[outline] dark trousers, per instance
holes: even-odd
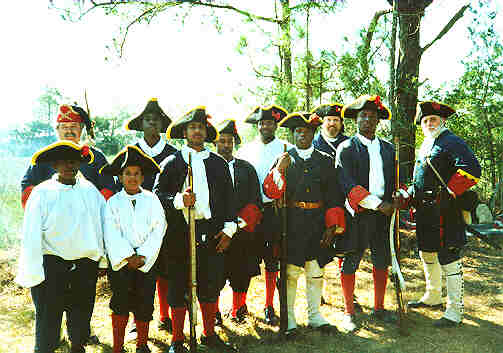
[[[259,258],[259,263],[264,260],[266,272],[275,272],[279,271],[279,261],[278,254],[274,254],[274,247],[280,245],[281,219],[274,205],[274,201],[263,205],[264,212],[263,213],[263,217],[261,223],[257,225],[255,232],[256,242],[256,253]]]
[[[147,322],[153,320],[155,284],[157,276],[157,272],[153,269],[147,273],[142,272],[138,270],[131,270],[125,266],[118,271],[108,270],[108,277],[112,291],[112,295],[109,306],[115,315],[128,316],[131,311],[134,315],[136,320]]]
[[[197,245],[196,249],[197,279],[197,295],[200,303],[214,303],[217,299],[224,280],[224,257],[223,253],[217,253],[216,248],[217,242],[214,238],[216,232],[210,220],[198,220],[196,223],[196,239]],[[188,289],[189,267],[187,262],[170,263],[168,285],[168,304],[172,307],[176,308],[185,306],[185,295]]]
[[[90,334],[89,329],[95,300],[98,262],[86,258],[70,261],[65,260],[57,256],[49,255],[44,255],[43,261],[45,280],[37,286],[31,288],[31,294],[35,309],[36,330],[35,347],[34,351],[38,353],[53,353],[59,342],[63,310],[67,312],[67,331],[73,347],[83,345]]]

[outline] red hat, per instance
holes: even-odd
[[[58,123],[63,122],[76,122],[80,123],[84,122],[80,114],[74,110],[72,106],[64,104],[59,107],[59,113],[57,117],[57,121]]]

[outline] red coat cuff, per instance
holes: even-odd
[[[35,186],[31,185],[27,187],[23,190],[21,197],[21,201],[23,209],[25,208],[27,202],[30,195],[34,187]]]
[[[242,218],[247,224],[243,229],[248,232],[252,232],[254,231],[256,226],[262,219],[262,213],[258,207],[254,204],[247,204],[246,206],[241,209],[238,213],[238,217]]]
[[[111,191],[111,190],[104,188],[99,192],[104,196],[105,200],[108,200],[112,195],[113,197],[114,192]]]
[[[336,207],[334,208],[326,209],[325,218],[326,227],[329,228],[333,226],[337,226],[346,229],[345,218],[344,209],[340,207]]]
[[[366,190],[366,189],[359,185],[357,185],[351,189],[347,197],[348,199],[349,204],[354,211],[357,212],[362,208],[359,205],[360,201],[361,201],[371,194],[370,193],[370,192]]]
[[[460,195],[477,183],[479,179],[464,171],[459,168],[456,173],[451,177],[448,183],[448,188],[454,192],[458,196]]]
[[[278,188],[278,187],[274,181],[274,177],[272,169],[268,174],[264,181],[263,186],[263,190],[265,195],[270,198],[273,199],[278,199],[282,196],[285,191],[286,187],[286,181],[284,175],[280,174],[283,181],[282,189]]]

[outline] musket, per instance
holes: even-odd
[[[403,275],[400,268],[400,261],[399,257],[400,247],[400,235],[399,228],[400,224],[399,219],[399,209],[395,209],[390,223],[389,236],[391,256],[392,268],[391,274],[394,285],[397,303],[397,315],[400,334],[404,335],[408,335],[405,325],[406,304],[404,303],[403,296],[403,292],[406,287]],[[399,171],[399,146],[400,142],[398,136],[395,140],[396,149],[395,158],[395,191],[398,191],[400,182],[399,179],[400,176]]]
[[[281,248],[280,259],[280,286],[279,290],[280,298],[280,334],[284,334],[287,330],[288,326],[288,317],[287,294],[287,224],[288,226],[287,211],[288,211],[286,201],[286,187],[284,192],[281,198],[281,202],[282,206],[281,211],[282,228],[280,250]],[[287,149],[286,143],[284,146],[284,153]],[[286,169],[285,171],[285,181],[286,179]]]
[[[196,329],[197,323],[197,301],[196,303],[197,296],[196,292],[197,286],[196,248],[195,213],[194,206],[190,206],[188,210],[189,236],[189,261],[190,259],[189,268],[189,291],[188,295],[190,331],[190,340],[189,344],[191,353],[196,353],[197,351]],[[194,192],[193,187],[193,175],[191,161],[191,154],[189,151],[188,160],[188,167],[189,187],[192,193]]]

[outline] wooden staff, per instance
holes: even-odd
[[[395,209],[392,218],[390,225],[390,245],[392,265],[392,280],[394,284],[397,303],[397,315],[400,334],[404,335],[408,335],[405,323],[405,315],[406,305],[403,299],[403,290],[405,290],[405,282],[400,267],[400,258],[399,254],[400,250],[399,215],[399,209]],[[399,178],[399,148],[400,144],[399,137],[395,137],[396,150],[395,157],[395,191],[398,191],[400,183]]]
[[[196,328],[197,324],[197,304],[196,300],[197,296],[196,292],[197,288],[196,246],[195,225],[195,213],[194,206],[190,206],[188,210],[189,234],[189,253],[190,265],[189,288],[189,311],[190,333],[190,352],[193,353],[197,352]],[[189,151],[188,160],[188,167],[189,187],[192,193],[194,192],[193,185],[193,175],[191,161],[191,154]]]
[[[282,206],[281,210],[282,226],[281,241],[280,248],[281,246],[280,261],[280,286],[279,290],[280,298],[280,333],[283,334],[287,331],[288,325],[288,317],[287,294],[287,227],[288,223],[287,214],[287,210],[286,187],[285,191],[282,196],[281,201]],[[286,143],[284,146],[284,153],[287,149]],[[286,181],[286,169],[285,171],[285,183]]]

